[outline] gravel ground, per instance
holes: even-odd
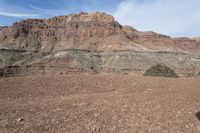
[[[200,78],[184,78],[174,79],[155,77],[157,78],[134,75],[110,74],[88,75],[90,74],[67,74],[69,75],[55,76],[44,76],[24,77],[2,78],[0,80],[0,133],[7,133],[13,132],[20,133],[46,133],[60,133],[64,132],[69,133],[99,132],[106,133],[116,132],[121,133],[190,133],[200,133],[200,105]]]

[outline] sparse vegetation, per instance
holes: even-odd
[[[0,70],[0,77],[4,77],[4,71]]]
[[[4,76],[4,72],[2,71],[0,71],[0,77],[3,77]]]
[[[144,74],[144,76],[160,76],[167,77],[178,78],[178,75],[174,72],[175,71],[165,65],[158,64],[154,66],[153,66],[147,70]]]

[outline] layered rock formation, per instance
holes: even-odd
[[[22,49],[30,51],[43,52],[48,52],[57,51],[70,48],[92,49],[94,50],[101,49],[101,45],[104,39],[110,36],[125,36],[122,30],[122,26],[117,22],[116,22],[112,16],[102,13],[93,13],[89,14],[85,13],[79,14],[74,14],[67,16],[53,17],[55,18],[41,20],[35,19],[26,20],[16,23],[12,26],[1,31],[0,40],[4,42],[15,43],[16,49]]]
[[[81,13],[79,14],[73,14],[66,16],[62,16],[56,17],[49,19],[34,19],[22,20],[21,22],[15,23],[10,27],[0,28],[0,41],[6,43],[10,43],[5,47],[12,47],[16,49],[21,49],[30,51],[51,53],[52,52],[70,48],[87,49],[100,51],[107,50],[130,50],[142,51],[140,50],[149,51],[163,51],[186,52],[199,52],[199,41],[194,40],[187,38],[178,38],[172,39],[171,37],[159,34],[152,32],[141,32],[128,26],[123,26],[116,22],[113,17],[104,13]]]
[[[21,72],[42,69],[42,71],[50,71],[54,74],[54,71],[67,71],[72,70],[91,71],[95,72],[113,70],[122,71],[127,70],[134,71],[138,70],[142,73],[147,69],[156,63],[161,63],[166,64],[172,67],[182,75],[183,75],[189,72],[187,70],[192,69],[191,75],[196,73],[200,70],[199,63],[200,42],[198,38],[191,39],[189,38],[173,38],[153,32],[141,32],[129,26],[122,26],[110,15],[103,13],[95,13],[88,13],[72,14],[65,16],[61,16],[48,19],[30,19],[21,21],[13,24],[13,26],[7,27],[0,27],[0,65],[4,67],[8,65],[15,66],[21,66],[21,67],[13,67]]]

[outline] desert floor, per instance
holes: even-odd
[[[48,76],[14,77],[10,78],[0,78],[0,132],[5,133],[9,132],[24,133],[38,132],[42,133],[49,132],[47,133],[62,132],[70,133],[87,132],[116,132],[121,133],[125,132],[136,133],[189,133],[199,133],[200,131],[200,108],[200,77],[190,78],[182,78],[176,79],[164,78],[146,77],[135,75],[111,74],[100,74],[96,75],[84,74],[66,74],[68,75]]]

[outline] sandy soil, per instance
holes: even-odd
[[[91,75],[85,74],[67,74],[69,75],[55,76],[45,76],[23,77],[19,77],[0,79],[0,132],[5,133],[9,132],[24,133],[38,132],[42,133],[49,132],[47,133],[62,132],[71,133],[110,132],[115,132],[122,133],[126,132],[135,133],[200,133],[200,121],[197,117],[197,114],[200,110],[200,78],[182,78],[178,79],[160,78],[146,77],[134,75],[108,74]]]

